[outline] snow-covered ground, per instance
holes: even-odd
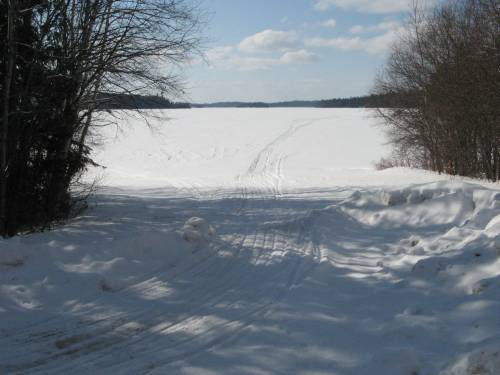
[[[106,145],[96,150],[95,159],[108,168],[91,170],[88,179],[99,176],[103,187],[91,201],[91,207],[79,217],[51,231],[0,241],[0,374],[272,374],[405,375],[500,375],[500,186],[406,169],[373,170],[373,164],[388,153],[381,130],[365,110],[299,109],[197,109],[153,113],[171,118],[150,119],[151,130],[139,119],[122,119],[119,133],[112,126],[101,133]]]

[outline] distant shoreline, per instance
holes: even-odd
[[[379,96],[371,95],[366,96],[362,96],[345,98],[341,98],[314,100],[299,100],[275,102],[247,102],[233,101],[209,103],[192,103],[191,108],[370,108],[383,106],[382,104],[388,100]]]
[[[99,109],[103,110],[126,109],[179,109],[202,108],[367,108],[390,107],[391,97],[372,95],[344,98],[327,99],[319,100],[300,100],[276,102],[250,102],[230,101],[210,103],[199,103],[177,102],[158,96],[102,94],[102,103]]]

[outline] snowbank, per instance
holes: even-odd
[[[370,242],[371,246],[383,248],[385,252],[379,260],[367,251],[359,261],[367,262],[362,259],[373,256],[373,267],[379,267],[385,277],[394,280],[395,286],[399,289],[422,293],[421,297],[408,305],[398,317],[397,323],[387,326],[396,331],[404,328],[405,335],[412,337],[418,333],[408,329],[407,324],[419,326],[434,333],[438,330],[447,343],[446,354],[437,355],[424,346],[408,350],[403,347],[374,353],[373,363],[375,374],[379,366],[383,374],[425,374],[438,372],[442,375],[500,374],[500,192],[473,184],[457,182],[441,182],[397,188],[388,188],[363,192],[358,190],[338,205],[330,207],[324,212],[337,216],[342,215],[352,228],[360,227],[360,233],[373,233],[373,239],[384,243]],[[338,253],[332,253],[330,260],[340,259]]]
[[[490,197],[485,197],[482,187],[473,185],[456,183],[441,182],[417,186],[392,189],[393,190],[382,189],[363,194],[358,193],[353,195],[343,206],[345,212],[367,225],[382,225],[390,228],[405,226],[420,227],[436,225],[462,225],[476,209],[484,209],[487,201],[492,205],[496,192],[492,191],[486,194]]]
[[[58,308],[77,293],[80,298],[94,298],[98,294],[120,291],[163,272],[171,273],[213,253],[214,230],[202,218],[191,218],[178,230],[161,231],[144,228],[139,232],[131,223],[120,229],[120,235],[113,234],[117,224],[111,221],[97,223],[92,220],[85,220],[45,233],[21,236],[8,240],[0,240],[0,302],[1,310],[15,310],[20,308],[45,309]]]
[[[500,337],[491,344],[461,355],[446,369],[441,372],[440,375],[495,375],[500,374]]]

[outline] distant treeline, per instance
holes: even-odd
[[[268,103],[262,102],[221,102],[205,104],[190,104],[194,108],[365,108],[392,107],[393,100],[390,95],[371,95],[365,96],[312,101],[288,101]]]
[[[325,100],[318,101],[316,107],[325,108],[379,108],[381,107],[386,108],[393,107],[394,101],[392,95],[368,95],[370,96],[365,96],[345,98]]]
[[[117,94],[101,94],[98,100],[99,102],[99,109],[103,110],[120,109],[168,109],[191,108],[190,103],[177,102],[173,102],[168,99],[158,96],[153,96]]]
[[[159,96],[130,95],[122,94],[102,94],[99,98],[100,103],[99,108],[108,110],[115,109],[175,109],[198,108],[365,108],[392,107],[393,101],[389,95],[375,95],[312,101],[307,101],[301,100],[266,103],[267,102],[240,102],[236,101],[209,103],[205,104],[193,104],[182,102],[174,102]]]

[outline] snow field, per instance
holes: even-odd
[[[108,168],[90,171],[88,179],[101,175],[103,186],[83,215],[50,231],[0,241],[0,373],[45,374],[293,374],[378,375],[500,375],[500,189],[497,185],[398,168],[374,172],[372,164],[387,153],[382,132],[364,110],[261,109],[168,111],[172,120],[150,119],[154,132],[137,119],[124,119],[118,135],[109,127],[100,135],[111,143],[95,152],[96,160]]]

